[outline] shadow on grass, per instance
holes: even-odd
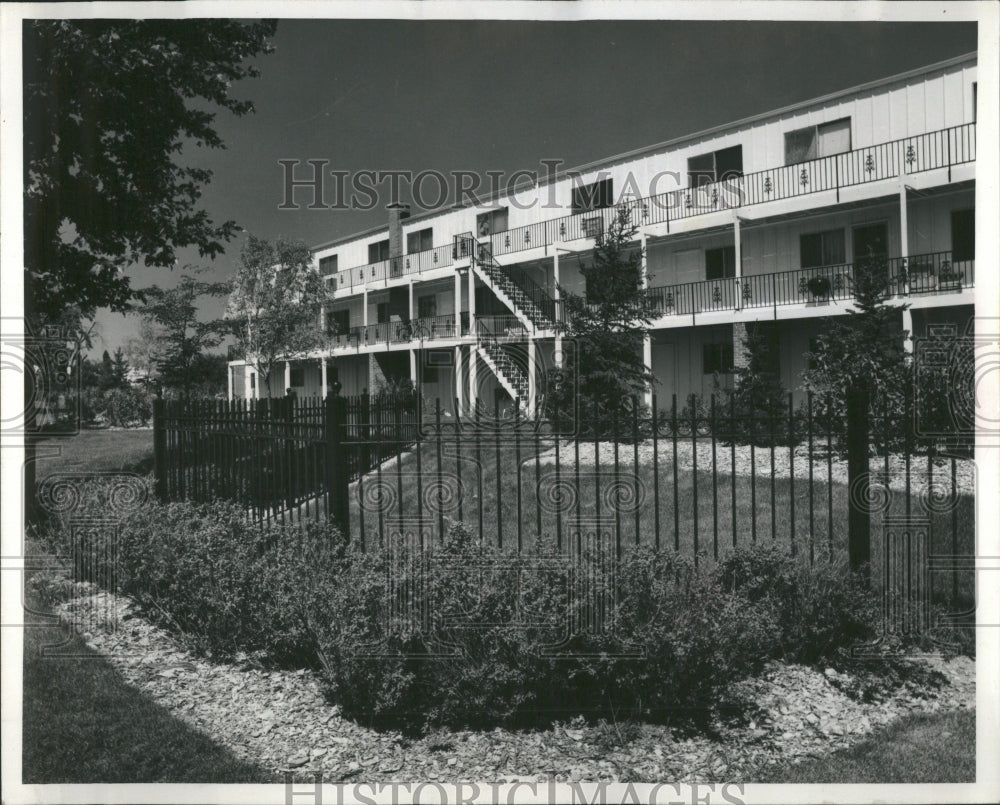
[[[955,711],[942,714],[924,714],[908,716],[852,747],[834,752],[828,756],[770,769],[756,782],[764,783],[835,784],[924,783],[973,783],[976,779],[976,745],[975,712]]]
[[[24,784],[85,783],[250,783],[281,782],[277,777],[239,759],[201,733],[178,720],[143,693],[125,683],[110,664],[95,654],[77,636],[59,651],[87,656],[62,658],[41,656],[41,646],[62,644],[66,636],[63,627],[46,625],[42,616],[25,613],[30,627],[25,629],[22,736],[22,779]],[[37,612],[44,611],[37,600],[29,599],[28,605]]]

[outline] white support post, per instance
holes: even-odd
[[[464,407],[464,382],[462,360],[462,346],[456,346],[454,351],[455,361],[455,376],[454,380],[457,409],[454,416],[459,417]]]
[[[328,395],[328,379],[327,360],[325,356],[320,359],[321,389],[321,395],[324,400]]]
[[[227,399],[232,402],[234,387],[234,371],[235,367],[231,365],[227,365]]]
[[[417,367],[416,350],[410,348],[409,352],[410,364],[410,377],[411,383],[415,388],[417,384]]]
[[[908,261],[909,255],[908,232],[908,210],[905,166],[901,166],[898,186],[899,197],[900,219],[900,250],[903,268],[908,271],[909,265]],[[904,284],[904,293],[908,293],[909,289],[908,285],[908,272],[907,274],[907,280]],[[859,257],[855,255],[855,261]]]
[[[640,230],[641,268],[641,283],[643,292],[647,291],[649,286],[648,271],[647,238],[644,230]],[[647,329],[643,341],[643,362],[646,369],[651,375],[652,372],[652,342],[650,333]],[[647,384],[643,395],[645,406],[652,408],[653,384]]]
[[[290,361],[286,360],[284,368],[284,386],[285,394],[290,389],[291,385],[291,366]]]
[[[736,310],[742,309],[742,263],[741,240],[741,221],[735,209],[734,212],[734,261],[736,301]]]
[[[559,252],[559,247],[554,247],[553,256],[554,300],[557,319],[562,316],[561,304]],[[556,330],[554,349],[554,363],[558,368],[562,368],[563,364],[562,339],[561,330]]]
[[[366,286],[363,292],[363,313],[362,322],[364,327],[367,327],[369,322],[369,305],[368,290]]]
[[[478,330],[476,320],[475,275],[470,263],[468,290],[470,328],[473,338],[470,348],[469,373],[469,409],[474,412],[478,399]]]
[[[529,417],[533,417],[536,409],[536,399],[537,391],[536,387],[537,355],[537,346],[535,337],[529,337],[528,344],[527,366],[528,378],[528,398],[526,405]]]
[[[909,262],[908,225],[908,209],[905,164],[900,167],[899,184],[900,231],[900,249],[905,279],[902,290],[904,294],[909,295]],[[902,311],[902,327],[906,334],[904,338],[904,350],[910,354],[913,349],[913,341],[912,336],[913,332],[912,313],[908,308]]]
[[[461,273],[456,270],[455,274],[454,297],[455,337],[461,338],[461,307],[462,293],[461,295],[462,280]]]

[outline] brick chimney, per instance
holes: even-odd
[[[389,217],[389,251],[390,259],[404,255],[404,245],[403,240],[402,223],[410,216],[410,209],[409,205],[400,203],[392,203],[387,206]]]

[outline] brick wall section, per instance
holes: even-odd
[[[403,222],[409,217],[410,209],[408,205],[404,204],[394,203],[387,206],[389,221],[389,251],[390,257],[398,257],[404,254],[404,247],[402,226]]]
[[[386,385],[386,376],[379,362],[374,354],[369,354],[369,380],[368,387],[369,393],[375,394]]]
[[[734,368],[738,369],[748,367],[750,360],[750,355],[745,345],[745,341],[747,337],[747,326],[745,323],[737,322],[732,325]]]

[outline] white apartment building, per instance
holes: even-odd
[[[846,314],[854,262],[875,254],[884,260],[895,299],[909,307],[900,313],[900,329],[921,337],[933,323],[952,323],[962,331],[973,314],[975,276],[976,54],[970,54],[587,165],[511,196],[499,195],[478,206],[454,207],[412,216],[400,205],[390,207],[387,226],[315,247],[313,256],[331,295],[324,311],[327,345],[312,354],[290,358],[272,379],[271,388],[324,396],[335,379],[345,395],[378,391],[385,383],[408,378],[448,410],[518,398],[532,405],[548,368],[560,364],[564,346],[552,323],[561,315],[560,291],[587,292],[580,268],[593,254],[594,235],[611,220],[619,203],[631,205],[649,289],[659,313],[643,353],[657,380],[658,402],[731,385],[748,324],[757,323],[771,336],[783,385],[799,395],[806,351],[827,317]],[[265,387],[241,360],[230,361],[230,397],[263,396]]]

